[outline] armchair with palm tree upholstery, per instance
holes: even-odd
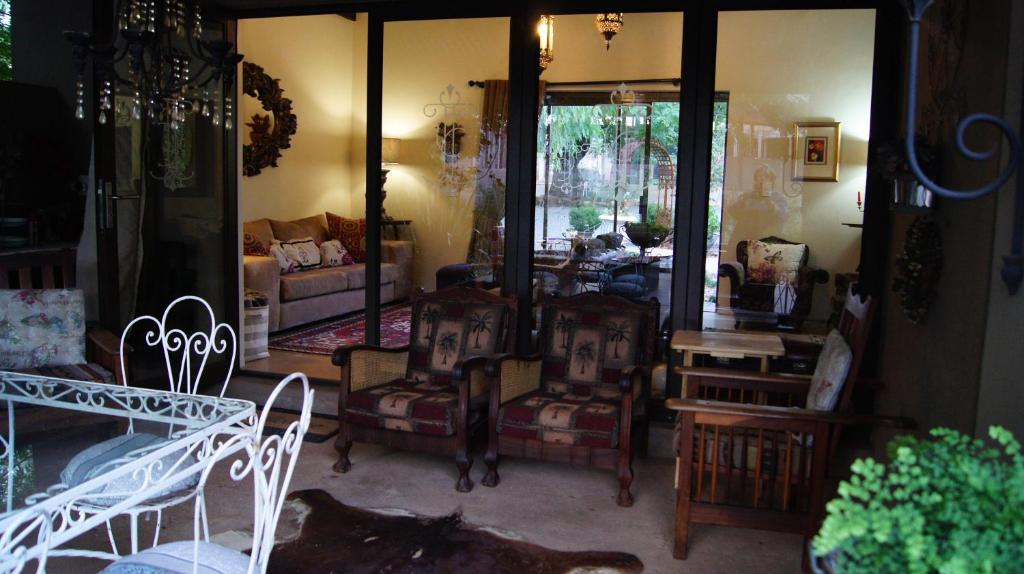
[[[677,497],[674,557],[686,559],[690,523],[702,523],[802,533],[807,539],[816,532],[823,515],[823,489],[829,461],[834,455],[840,432],[845,425],[884,424],[911,426],[903,419],[851,414],[851,398],[864,356],[876,306],[872,298],[863,298],[850,292],[838,327],[828,335],[813,377],[769,374],[737,370],[685,367],[676,369],[688,379],[683,399],[669,399],[666,406],[679,412],[677,443]]]
[[[473,461],[469,453],[470,437],[484,423],[490,382],[484,372],[487,359],[504,352],[514,343],[516,301],[514,297],[503,297],[481,289],[458,286],[415,296],[412,302],[412,316],[409,345],[393,348],[360,345],[336,348],[331,361],[342,369],[338,411],[339,434],[335,444],[340,456],[334,471],[345,473],[350,470],[349,452],[354,441],[454,456],[459,473],[455,489],[466,493],[474,486],[468,475]]]
[[[499,483],[498,466],[500,456],[526,457],[617,470],[619,485],[617,501],[620,506],[631,506],[632,458],[634,446],[645,450],[647,441],[646,399],[650,396],[650,367],[655,352],[658,309],[657,300],[635,304],[617,296],[587,293],[565,298],[549,298],[542,304],[541,353],[533,356],[508,355],[488,362],[488,373],[495,379],[492,387],[489,420],[489,442],[485,460],[489,468],[482,484],[493,487]]]
[[[799,329],[804,319],[810,314],[815,284],[826,284],[829,280],[829,273],[825,270],[808,267],[810,248],[805,244],[796,243],[777,237],[771,236],[755,241],[739,241],[736,247],[736,261],[721,262],[718,275],[729,280],[730,293],[729,297],[730,307],[736,318],[735,327],[739,328],[742,321],[769,322],[775,323],[779,329]],[[780,305],[788,310],[782,313],[777,305],[776,288],[780,282],[789,283],[792,287],[791,295],[795,299]]]

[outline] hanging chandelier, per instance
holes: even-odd
[[[554,40],[554,16],[546,15],[541,15],[537,27],[537,32],[539,39],[540,46],[539,65],[541,71],[546,70],[549,65],[554,59],[554,52],[553,48]]]
[[[75,116],[85,120],[85,76],[90,56],[97,66],[98,102],[98,123],[105,124],[112,118],[115,90],[131,97],[130,113],[133,120],[143,119],[176,130],[191,116],[205,117],[214,126],[233,129],[231,88],[237,64],[244,58],[233,51],[233,44],[223,40],[202,40],[202,17],[198,0],[117,0],[111,44],[98,44],[88,32],[65,32],[65,37],[72,45],[77,74]],[[127,59],[126,74],[119,73],[117,65]]]
[[[595,20],[595,24],[598,31],[604,36],[605,40],[606,50],[610,50],[610,42],[615,35],[620,32],[624,24],[623,19],[623,13],[601,13],[596,15]]]

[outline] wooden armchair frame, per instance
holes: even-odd
[[[458,388],[458,404],[455,423],[455,434],[448,436],[436,436],[407,431],[368,427],[348,422],[346,415],[350,393],[385,384],[406,376],[410,346],[387,348],[369,345],[355,345],[336,349],[332,356],[332,363],[340,368],[340,382],[338,409],[339,433],[334,445],[340,458],[333,468],[338,473],[346,473],[352,468],[349,453],[353,442],[366,442],[407,450],[454,456],[459,475],[456,484],[458,492],[469,492],[474,486],[468,475],[474,461],[469,452],[471,438],[484,423],[485,402],[479,403],[480,416],[472,419],[473,399],[491,390],[491,381],[484,372],[489,357],[477,356],[465,358],[454,366],[451,379]],[[481,289],[457,286],[413,298],[413,310],[418,299],[425,298],[441,301],[453,300],[480,303],[500,304],[508,307],[504,346],[515,345],[516,297],[503,297]]]
[[[0,255],[0,289],[75,289],[75,250],[68,248],[58,248],[19,252]],[[88,327],[86,334],[86,360],[97,364],[114,374],[117,384],[125,384],[121,373],[120,346],[120,339],[110,331],[98,325]]]
[[[687,557],[689,523],[704,523],[800,533],[809,538],[818,530],[823,514],[823,491],[827,470],[843,426],[882,424],[903,427],[913,426],[907,419],[849,414],[851,398],[864,354],[875,309],[874,301],[849,295],[838,329],[852,349],[852,361],[835,412],[827,412],[794,407],[805,402],[811,379],[731,370],[685,368],[677,370],[688,376],[687,398],[667,400],[666,407],[679,411],[676,524],[673,555],[681,560]]]
[[[619,378],[619,388],[621,395],[618,447],[612,448],[560,444],[534,439],[504,436],[498,432],[498,420],[501,407],[510,401],[541,388],[543,357],[539,354],[526,356],[510,354],[488,360],[487,375],[493,379],[488,421],[488,447],[485,457],[487,472],[482,482],[485,486],[494,487],[501,481],[498,472],[499,456],[504,455],[588,466],[616,471],[619,484],[617,503],[621,506],[632,506],[633,498],[630,489],[633,478],[632,461],[634,447],[640,450],[641,455],[646,456],[649,429],[645,403],[650,394],[651,370],[657,333],[658,304],[656,300],[641,304],[633,303],[619,297],[589,293],[567,298],[550,300],[552,305],[570,308],[591,306],[598,302],[621,308],[639,310],[646,314],[644,339],[640,352],[645,364],[635,365],[622,369]],[[545,308],[544,324],[553,319]]]

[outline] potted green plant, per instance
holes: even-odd
[[[671,231],[669,227],[657,223],[657,214],[652,211],[647,214],[646,221],[642,222],[626,223],[624,227],[627,236],[629,237],[630,241],[642,249],[647,249],[658,246],[667,238]]]
[[[839,485],[838,497],[827,504],[827,517],[812,546],[816,571],[840,573],[921,573],[1016,572],[1024,565],[1024,460],[1019,443],[1007,429],[993,426],[988,434],[999,445],[998,449],[950,429],[938,428],[931,431],[931,441],[908,436],[895,438],[888,446],[891,462],[886,466],[872,459],[857,460],[852,466],[853,476]]]
[[[570,209],[569,214],[570,228],[576,231],[580,236],[589,238],[593,232],[601,226],[602,222],[600,215],[596,207],[590,206],[581,206]]]

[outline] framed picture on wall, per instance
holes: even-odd
[[[795,122],[793,129],[793,181],[838,182],[841,141],[841,122]]]

